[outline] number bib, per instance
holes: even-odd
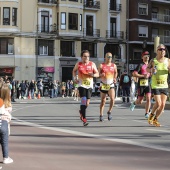
[[[106,91],[110,90],[110,85],[106,84],[104,84],[101,86],[101,90],[106,90]]]
[[[148,84],[148,79],[140,79],[140,86],[148,86],[149,82]]]
[[[161,85],[165,84],[165,81],[163,80],[156,80],[157,85]]]
[[[88,80],[83,80],[82,85],[86,86],[90,86],[90,81]]]

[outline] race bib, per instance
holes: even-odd
[[[163,80],[156,80],[157,84],[157,85],[161,85],[165,84],[165,81]]]
[[[148,84],[148,79],[140,79],[140,86],[148,86],[149,82]]]
[[[110,90],[110,85],[106,84],[104,84],[101,86],[101,90],[106,90],[106,91]]]
[[[90,81],[88,80],[83,80],[82,85],[86,86],[90,86]]]

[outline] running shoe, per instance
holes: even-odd
[[[153,123],[154,126],[159,127],[162,125],[159,123],[157,118],[154,118]]]
[[[100,115],[99,120],[101,122],[105,121],[104,120],[103,116]]]
[[[132,102],[130,106],[130,110],[133,111],[134,110],[136,105]]]
[[[145,118],[148,119],[150,114],[149,113],[145,113]]]
[[[107,113],[108,115],[108,120],[111,121],[112,119],[111,112],[108,111]]]
[[[153,122],[155,115],[151,113],[148,118],[148,123],[152,125],[153,125]]]
[[[83,120],[82,118],[83,124],[83,126],[86,126],[90,123],[88,123],[86,118],[84,118]]]
[[[80,118],[81,121],[83,121],[83,117],[81,111],[82,110],[79,110]]]

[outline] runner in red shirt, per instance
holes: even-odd
[[[80,118],[83,122],[83,125],[86,126],[88,125],[86,117],[86,110],[90,102],[91,94],[92,94],[93,84],[93,77],[98,77],[99,75],[98,71],[94,62],[89,61],[90,54],[88,50],[85,50],[81,52],[81,57],[82,61],[77,63],[76,64],[73,70],[73,75],[75,82],[77,80],[79,93],[81,99],[80,110]],[[76,76],[77,70],[78,72],[78,81],[76,77]]]

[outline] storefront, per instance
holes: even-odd
[[[54,67],[38,67],[38,80],[42,79],[43,81],[43,83],[50,83],[48,82],[53,81],[54,77]]]
[[[6,74],[10,79],[13,75],[14,76],[13,74],[14,72],[14,68],[0,68],[0,77],[4,77]]]

